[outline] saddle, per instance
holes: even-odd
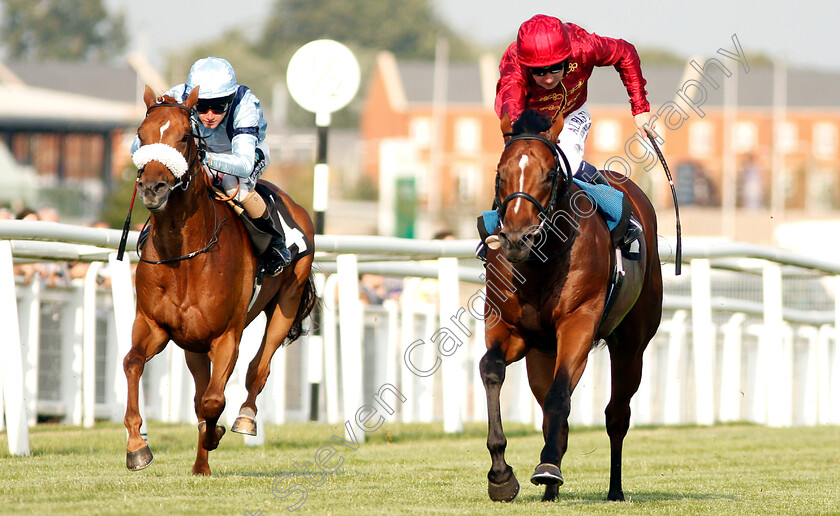
[[[256,255],[260,256],[265,252],[273,239],[278,237],[283,238],[291,254],[293,262],[299,257],[312,253],[314,248],[303,230],[291,215],[280,197],[276,195],[273,191],[261,183],[257,183],[254,189],[265,201],[273,227],[257,227],[253,221],[244,211],[241,207],[231,200],[226,201],[239,216],[249,234]],[[217,197],[224,194],[215,189]],[[294,234],[292,239],[290,233]]]

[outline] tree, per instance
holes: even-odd
[[[39,59],[73,60],[104,59],[122,54],[127,44],[127,39],[124,18],[122,14],[112,16],[107,13],[102,0],[0,0],[4,14],[0,30],[0,37],[9,58],[26,60]]]
[[[442,21],[436,16],[429,0],[415,0],[408,2],[401,0],[322,0],[316,3],[309,0],[277,0],[271,15],[267,21],[259,47],[263,55],[283,56],[312,40],[325,38],[335,40],[352,47],[374,50],[389,50],[399,57],[408,58],[430,59],[434,57],[437,37],[442,36],[448,39],[450,58],[454,60],[474,59],[478,53],[473,45],[458,36]]]

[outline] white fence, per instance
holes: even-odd
[[[486,419],[484,392],[476,366],[484,351],[482,270],[472,257],[475,241],[409,241],[391,238],[322,236],[317,238],[318,289],[323,301],[317,333],[275,353],[270,379],[259,399],[259,420],[264,423],[308,420],[314,393],[320,393],[314,406],[319,420],[334,423],[348,421],[372,429],[382,416],[402,421],[443,421],[446,431],[457,432],[465,422]],[[633,401],[633,424],[677,424],[743,420],[778,426],[840,423],[840,358],[836,291],[840,284],[840,265],[767,248],[740,244],[706,246],[686,244],[684,275],[675,278],[672,266],[665,265],[665,309],[661,329],[646,352],[643,382]],[[126,389],[121,359],[129,349],[134,297],[129,265],[113,259],[120,232],[35,222],[0,221],[0,256],[0,317],[8,337],[0,341],[3,405],[11,453],[28,454],[27,427],[48,416],[71,424],[91,426],[96,418],[123,420]],[[171,346],[149,363],[143,377],[144,419],[194,422],[192,381],[179,348]],[[609,359],[606,349],[596,349],[573,397],[572,424],[601,425],[609,391]],[[16,261],[52,259],[94,261],[85,278],[52,289],[37,279],[24,286],[12,276],[12,254]],[[541,416],[528,387],[523,363],[510,365],[503,391],[503,419],[541,425]],[[260,318],[245,331],[238,364],[227,389],[226,423],[231,423],[245,395],[244,372],[260,341],[263,323]],[[359,299],[360,274],[386,276],[400,288],[380,304],[365,304]],[[97,284],[104,273],[111,278],[110,290]],[[659,246],[665,259],[671,255],[668,241]]]

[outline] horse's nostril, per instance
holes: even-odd
[[[155,185],[154,189],[156,194],[158,194],[165,190],[167,188],[167,184],[164,182],[159,182]]]
[[[523,242],[527,247],[531,248],[536,240],[536,234],[534,233],[529,233],[523,238]]]

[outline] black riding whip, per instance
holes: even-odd
[[[648,137],[664,169],[671,188],[674,204],[676,219],[676,248],[675,271],[675,275],[681,275],[681,258],[682,254],[681,243],[681,226],[677,194],[673,180],[669,168],[652,132],[646,128],[645,129]]]
[[[127,243],[128,234],[130,229],[131,218],[132,212],[137,190],[137,184],[142,173],[142,168],[138,172],[134,187],[129,209],[124,225],[118,249],[117,260],[122,261]]]

